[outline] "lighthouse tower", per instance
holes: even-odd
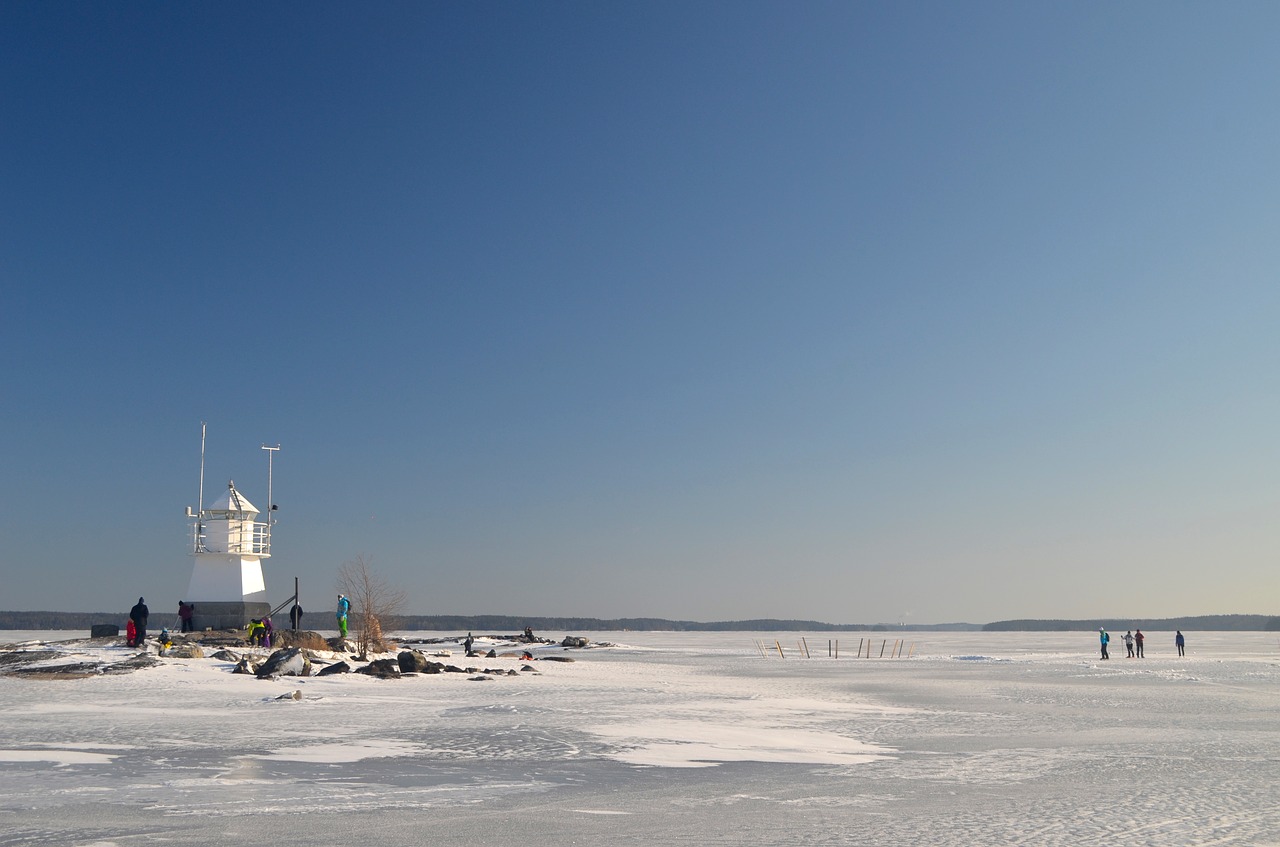
[[[193,625],[196,630],[212,629],[243,628],[254,618],[261,619],[271,613],[261,562],[271,556],[271,511],[274,507],[268,504],[267,521],[258,521],[259,510],[229,481],[226,491],[214,503],[195,512],[188,508],[187,515],[192,521],[192,553],[194,564],[185,600],[195,605]],[[202,434],[201,497],[203,502],[203,438]]]

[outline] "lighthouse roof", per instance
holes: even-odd
[[[228,490],[206,510],[212,512],[241,512],[253,515],[258,514],[259,510],[236,489],[233,481],[229,481]]]

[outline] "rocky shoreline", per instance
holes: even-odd
[[[592,643],[583,637],[567,636],[561,641],[520,636],[488,635],[473,640],[491,645],[487,651],[462,651],[466,659],[515,660],[519,666],[457,664],[439,660],[453,658],[452,644],[462,650],[463,637],[407,639],[381,645],[373,655],[360,655],[351,639],[327,638],[310,631],[277,631],[274,649],[253,646],[237,629],[194,633],[172,633],[166,646],[149,637],[144,648],[129,647],[120,636],[0,645],[0,676],[36,680],[73,680],[105,675],[130,673],[174,661],[213,661],[225,664],[229,673],[252,675],[260,679],[359,673],[385,680],[437,674],[464,674],[476,682],[523,674],[539,674],[532,661],[574,662],[565,651],[614,645]],[[117,659],[115,654],[126,651],[130,654]],[[416,648],[436,647],[430,653]]]

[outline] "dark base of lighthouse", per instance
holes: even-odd
[[[264,618],[270,614],[271,608],[267,602],[252,602],[238,601],[228,602],[194,601],[193,627],[195,631],[230,629],[245,629],[251,620]]]

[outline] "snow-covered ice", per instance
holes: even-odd
[[[811,658],[799,658],[796,633],[583,633],[620,646],[568,651],[575,663],[534,662],[537,671],[478,683],[459,673],[380,681],[360,675],[262,680],[229,674],[229,662],[174,659],[130,674],[59,680],[0,677],[0,845],[199,845],[223,843],[287,845],[784,845],[1280,845],[1280,634],[1188,632],[1188,658],[1175,656],[1170,633],[1149,633],[1146,659],[1097,660],[1095,633],[905,633],[916,654],[911,659],[851,658],[860,636],[847,633],[804,633]],[[469,661],[469,665],[521,667],[515,658]],[[52,635],[0,633],[0,641]],[[837,638],[842,656],[828,658],[828,642]],[[783,647],[762,655],[756,641]],[[133,652],[109,647],[117,661]]]

